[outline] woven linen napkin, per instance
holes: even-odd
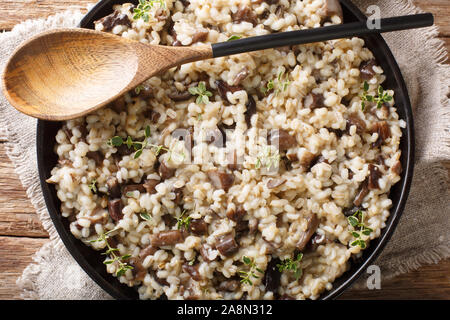
[[[450,66],[445,64],[447,54],[443,42],[436,38],[438,31],[435,26],[425,29],[397,32],[384,35],[398,62],[406,81],[413,106],[416,135],[416,166],[411,190],[405,211],[393,236],[381,255],[374,263],[381,267],[382,280],[388,279],[417,268],[424,264],[435,263],[450,256],[449,238],[450,220],[448,216],[449,200],[447,171],[440,161],[450,160],[450,136],[449,132],[450,116],[449,103]],[[16,171],[27,190],[27,194],[36,209],[44,228],[48,231],[51,240],[36,253],[31,264],[24,271],[16,283],[23,291],[22,297],[26,299],[112,299],[98,285],[85,274],[68,252],[60,240],[47,211],[40,187],[37,168],[35,146],[36,120],[20,113],[10,106],[4,97],[0,93],[0,141],[5,141],[8,156],[15,165]],[[16,26],[12,31],[0,34],[0,70],[3,70],[7,60],[14,48],[24,40],[39,32],[56,27],[75,27],[83,16],[79,11],[68,11],[43,20],[27,21]],[[385,0],[377,1],[359,0],[354,2],[365,12],[369,5],[375,4],[380,7],[382,16],[412,14],[421,11],[409,0]],[[364,279],[359,279],[359,286],[364,285]]]

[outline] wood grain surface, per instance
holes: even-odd
[[[43,229],[27,196],[25,190],[22,186],[12,164],[6,154],[5,141],[0,140],[0,299],[20,299],[20,293],[15,283],[25,267],[32,261],[33,254],[44,244],[49,241],[47,233]],[[401,275],[392,280],[382,282],[380,290],[359,289],[351,288],[342,295],[340,299],[450,299],[450,259],[435,265],[424,266],[416,271]],[[27,19],[41,18],[65,10],[70,6],[82,8],[93,1],[87,0],[0,0],[0,30],[9,30],[16,24]],[[440,38],[445,41],[447,49],[450,49],[450,0],[417,0],[413,1],[424,10],[434,13],[436,18],[436,23],[440,28]],[[450,170],[450,162],[445,163]]]

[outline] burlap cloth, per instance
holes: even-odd
[[[443,42],[437,39],[438,31],[436,27],[425,29],[390,33],[384,35],[400,66],[407,83],[413,107],[416,132],[416,167],[411,191],[406,209],[394,235],[375,264],[381,267],[382,279],[388,279],[417,268],[424,264],[435,263],[450,256],[449,241],[450,220],[449,216],[449,196],[447,184],[447,171],[440,161],[450,159],[449,128],[449,102],[450,66],[445,64],[446,54]],[[0,140],[6,141],[7,154],[15,166],[16,170],[39,217],[51,240],[36,253],[31,264],[24,271],[16,283],[23,291],[23,298],[34,299],[111,299],[106,293],[84,273],[62,244],[48,214],[42,195],[38,177],[35,146],[36,120],[18,112],[8,104],[4,97],[0,94]],[[50,28],[76,26],[82,17],[79,11],[68,11],[43,20],[27,21],[18,25],[10,32],[0,34],[0,70],[3,70],[6,60],[17,45],[32,35]],[[373,1],[362,0],[355,1],[364,12],[368,5],[375,4],[381,7],[382,16],[389,16],[415,13],[419,11],[411,1],[393,0]],[[361,278],[358,285],[364,285],[364,278]]]

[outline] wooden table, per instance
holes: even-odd
[[[42,227],[14,169],[13,165],[6,155],[5,142],[0,140],[0,282],[0,299],[20,299],[20,292],[15,283],[25,267],[32,261],[32,255],[44,244],[48,242],[48,235]],[[450,259],[435,265],[425,266],[416,271],[402,275],[390,281],[382,282],[382,290],[354,289],[348,290],[341,298],[350,299],[450,299]],[[71,5],[81,9],[93,0],[0,0],[0,30],[9,30],[16,24],[24,20],[45,17],[52,14],[63,11]],[[415,2],[423,9],[435,14],[437,24],[440,28],[440,36],[446,43],[447,49],[450,49],[450,2],[446,0],[416,0]]]

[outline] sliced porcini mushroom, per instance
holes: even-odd
[[[284,184],[287,181],[284,179],[279,179],[273,178],[275,179],[269,179],[266,185],[268,189],[274,189]]]
[[[225,147],[226,139],[225,133],[219,128],[214,128],[216,129],[211,129],[207,131],[206,132],[205,142],[209,144],[212,144],[218,148],[222,148]]]
[[[210,245],[205,243],[205,244],[202,245],[200,249],[200,253],[203,258],[206,262],[210,262],[214,261],[217,257],[217,251],[210,246]]]
[[[219,290],[222,291],[233,292],[237,291],[240,287],[240,281],[238,280],[234,280],[227,280],[221,281],[218,287]]]
[[[339,2],[339,0],[325,0],[323,5],[321,9],[317,12],[323,17],[330,18],[335,15],[339,16],[341,20],[342,23],[343,21],[343,11],[341,6]]]
[[[371,133],[378,133],[378,139],[372,145],[373,149],[374,148],[381,146],[387,139],[391,137],[391,133],[390,128],[387,122],[385,121],[380,121],[373,124],[370,130]]]
[[[315,160],[317,156],[314,154],[306,150],[306,151],[303,152],[299,161],[300,165],[306,170],[304,171],[309,171],[309,170],[311,167],[311,163]]]
[[[168,95],[168,97],[172,100],[177,102],[184,101],[188,100],[193,97],[191,93],[190,92],[186,90],[181,92],[177,90],[176,91],[170,92]]]
[[[166,163],[164,161],[160,161],[160,164],[158,170],[161,180],[164,180],[172,178],[175,174],[176,169],[168,167]]]
[[[158,250],[158,248],[151,245],[149,245],[144,248],[140,250],[138,257],[143,260],[143,258],[144,260],[147,256],[152,255]]]
[[[233,235],[231,233],[220,236],[217,240],[216,247],[216,248],[220,253],[221,255],[226,256],[231,256],[238,251],[239,247],[239,246],[235,240]]]
[[[306,108],[313,109],[320,108],[324,108],[325,106],[324,102],[324,98],[322,94],[318,94],[310,93],[304,98],[303,105]]]
[[[250,72],[246,66],[244,66],[236,75],[233,82],[233,85],[236,86],[240,85],[241,82],[247,78],[250,73]]]
[[[215,170],[211,170],[207,172],[207,174],[213,186],[217,189],[222,189],[226,191],[226,193],[229,189],[234,183],[235,178],[234,175],[223,171]]]
[[[366,129],[366,125],[365,121],[360,118],[357,113],[353,113],[349,115],[347,119],[347,124],[346,129],[348,133],[349,131],[351,126],[355,125],[356,127],[356,131],[359,135],[360,134],[364,133]]]
[[[227,165],[228,169],[233,170],[231,171],[238,170],[242,170],[243,167],[241,163],[242,159],[240,159],[242,158],[237,156],[237,151],[234,149],[227,154]]]
[[[237,207],[239,208],[229,210],[226,212],[226,216],[231,220],[237,222],[242,220],[246,214],[248,212],[241,207]]]
[[[307,225],[306,230],[301,232],[299,240],[296,245],[296,246],[299,251],[303,251],[311,238],[316,231],[320,223],[320,221],[315,213],[311,215],[306,217],[306,221]]]
[[[278,258],[274,258],[272,257],[268,264],[263,277],[262,282],[264,284],[266,291],[277,292],[278,289],[280,285],[281,275],[277,267],[277,265],[281,263],[280,259]]]
[[[290,148],[294,147],[298,144],[295,137],[290,135],[286,130],[282,129],[275,129],[270,132],[268,138],[268,144],[271,145],[276,146],[281,151],[285,151]]]
[[[171,191],[175,194],[175,199],[173,201],[178,205],[180,205],[183,201],[183,188],[175,188]]]
[[[247,128],[250,128],[251,126],[251,119],[253,115],[257,112],[256,105],[256,103],[252,95],[249,94],[248,97],[248,101],[246,105],[245,117],[246,125],[247,123]]]
[[[199,219],[192,219],[189,225],[189,231],[196,235],[203,235],[207,234],[208,230],[208,224],[203,220],[205,219],[201,218]]]
[[[154,194],[157,192],[156,189],[156,184],[157,186],[160,182],[159,180],[153,179],[148,179],[144,181],[143,187],[145,188],[146,192],[150,194]]]
[[[379,186],[378,180],[382,177],[382,174],[378,167],[372,164],[369,164],[369,170],[368,185],[368,189],[370,190],[377,189],[381,188]]]
[[[108,212],[110,216],[113,220],[117,222],[123,218],[122,207],[122,203],[120,198],[116,198],[118,199],[110,199],[108,202]]]
[[[377,73],[374,71],[373,67],[377,65],[377,64],[375,59],[372,59],[362,62],[359,68],[360,72],[360,78],[364,80],[368,80],[372,79],[375,75]]]
[[[95,162],[97,166],[99,166],[103,164],[104,156],[100,151],[90,151],[86,153],[86,155],[89,159],[93,159]]]
[[[109,196],[112,198],[120,198],[121,196],[121,188],[117,178],[115,177],[109,177],[106,182],[106,183],[108,190]]]
[[[124,186],[123,191],[124,194],[127,194],[129,192],[139,191],[140,193],[144,193],[146,192],[146,188],[145,188],[144,184],[132,184]]]
[[[245,90],[240,86],[229,86],[227,82],[220,80],[216,80],[215,83],[217,87],[219,94],[222,99],[223,100],[229,102],[227,96],[227,92],[229,92],[233,93],[238,91]]]
[[[396,161],[394,165],[393,165],[391,169],[393,173],[399,176],[401,175],[402,171],[402,165],[400,161]]]
[[[192,44],[199,42],[205,42],[207,39],[209,32],[210,31],[198,31],[193,35],[192,40]]]
[[[202,279],[202,278],[198,270],[198,266],[190,265],[185,263],[185,264],[182,265],[182,270],[190,275],[193,280],[197,281],[201,281]]]
[[[103,26],[103,31],[111,31],[115,26],[120,25],[124,25],[131,28],[131,22],[126,14],[124,14],[119,11],[114,11],[113,13],[101,19],[94,22],[96,24],[101,23]]]
[[[253,26],[256,26],[258,22],[256,14],[254,13],[252,9],[247,6],[241,6],[237,11],[236,13],[232,14],[232,18],[233,22],[238,23],[245,21],[245,22],[249,22],[253,24]]]
[[[170,230],[168,231],[163,231],[157,234],[153,234],[150,239],[151,245],[157,247],[168,246],[183,242],[184,240],[184,234],[182,231],[178,230]]]
[[[354,205],[358,207],[360,207],[365,197],[369,193],[368,184],[368,179],[366,179],[361,185],[359,191],[356,196],[353,202]]]

